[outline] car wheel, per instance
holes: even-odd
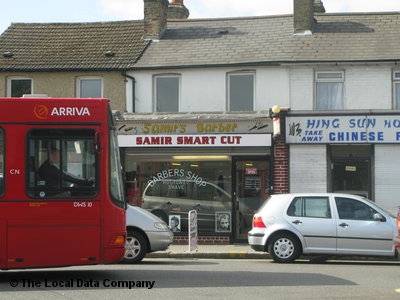
[[[147,243],[145,238],[142,233],[138,232],[139,231],[128,230],[127,232],[127,236],[125,246],[125,253],[124,257],[122,261],[124,263],[129,263],[133,264],[141,262],[147,252]]]
[[[274,236],[268,246],[268,251],[274,261],[280,263],[288,263],[292,262],[299,257],[300,253],[300,245],[297,239],[294,235],[286,233],[281,233]]]

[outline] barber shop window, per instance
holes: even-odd
[[[77,97],[80,98],[102,98],[103,96],[103,80],[100,78],[78,78],[77,88],[78,87],[77,93]]]
[[[135,151],[127,151],[125,156],[126,196],[128,203],[144,208],[164,220],[176,234],[183,234],[187,236],[188,230],[188,212],[194,209],[197,211],[198,223],[197,223],[199,234],[227,234],[231,229],[230,223],[232,206],[231,191],[232,187],[231,164],[231,157],[224,155],[142,155]],[[219,221],[222,217],[224,223],[229,217],[229,227],[221,227]]]
[[[396,109],[400,109],[400,71],[395,71],[393,75],[394,90],[395,108]]]
[[[31,197],[38,198],[77,198],[94,197],[97,192],[97,179],[98,162],[95,147],[95,131],[82,129],[76,130],[41,130],[32,130],[28,135],[28,170],[27,177],[28,187],[28,193]]]
[[[180,82],[180,77],[177,75],[164,75],[162,76],[156,76],[154,80],[155,80],[155,112],[179,112],[179,104]]]
[[[7,97],[21,97],[25,94],[32,94],[33,92],[32,84],[32,80],[28,78],[11,78],[8,81]]]
[[[344,109],[343,91],[344,83],[344,72],[316,72],[316,110],[340,110]]]
[[[254,111],[254,91],[255,73],[229,73],[228,76],[228,111]]]
[[[4,156],[5,152],[4,141],[4,134],[2,129],[0,127],[0,197],[4,192]]]

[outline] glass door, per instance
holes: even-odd
[[[373,200],[371,180],[371,161],[373,148],[369,145],[333,145],[329,147],[330,153],[330,191],[354,194],[366,197]]]
[[[334,161],[331,163],[332,181],[332,191],[346,193],[355,194],[369,198],[371,197],[370,192],[370,164],[368,160],[354,160],[350,161]]]
[[[247,241],[247,233],[251,230],[252,224],[252,219],[254,214],[261,205],[269,196],[269,191],[270,163],[268,157],[250,157],[246,158],[240,157],[233,157],[234,167],[233,172],[234,181],[233,194],[233,227],[234,225],[233,238],[234,241]]]

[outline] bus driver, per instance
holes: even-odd
[[[53,187],[58,187],[60,183],[60,176],[62,173],[62,180],[80,186],[93,186],[94,182],[94,178],[85,179],[75,176],[64,171],[64,170],[60,171],[60,150],[56,147],[52,146],[50,150],[49,157],[46,161],[43,162],[39,169],[38,173],[40,180],[44,180],[46,186]]]

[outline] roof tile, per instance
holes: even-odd
[[[0,37],[0,71],[15,70],[39,71],[60,70],[64,71],[73,70],[117,70],[131,68],[150,42],[143,39],[143,21],[120,21],[115,22],[73,23],[13,23]],[[2,55],[6,52],[10,52],[14,55],[8,59]],[[108,51],[115,53],[113,57],[104,55]]]

